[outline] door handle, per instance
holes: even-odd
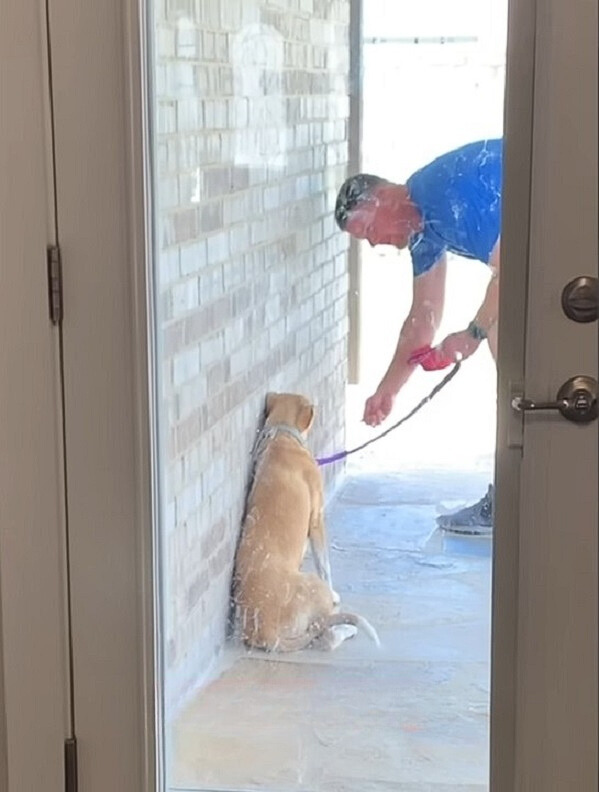
[[[519,412],[558,411],[565,419],[578,423],[589,423],[596,419],[598,414],[597,396],[598,384],[594,378],[580,375],[569,379],[559,388],[555,401],[540,401],[529,399],[519,395],[512,399],[512,408]]]

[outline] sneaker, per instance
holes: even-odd
[[[455,533],[473,535],[487,535],[493,532],[493,486],[489,485],[486,495],[478,502],[472,506],[466,507],[455,513],[443,515],[437,518],[437,524],[443,530]]]

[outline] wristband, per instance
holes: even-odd
[[[478,341],[482,341],[487,339],[487,332],[481,327],[473,321],[468,325],[467,331],[471,337]]]

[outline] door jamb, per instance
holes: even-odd
[[[490,769],[490,792],[503,792],[516,788],[516,709],[518,642],[519,590],[520,485],[522,450],[521,444],[522,418],[511,410],[511,393],[515,384],[524,381],[532,177],[534,78],[536,31],[536,0],[510,0],[508,18],[508,51],[505,89],[503,194],[502,199],[502,266],[499,314],[510,319],[499,323],[498,334],[497,422],[495,482],[500,498],[496,500],[492,595]]]

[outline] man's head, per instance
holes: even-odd
[[[371,174],[361,173],[347,179],[342,186],[338,193],[335,210],[335,219],[340,229],[346,231],[358,239],[365,239],[373,246],[380,244],[388,244],[400,248],[406,247],[412,234],[421,227],[421,215],[411,201],[406,187]]]

